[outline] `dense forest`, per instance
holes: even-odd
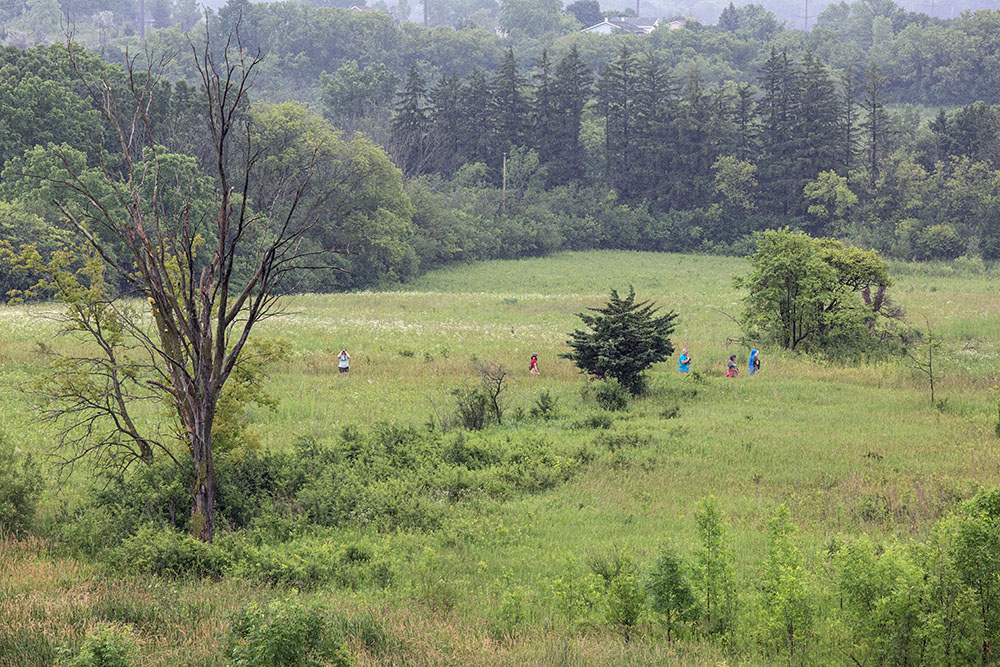
[[[330,223],[314,244],[339,243],[353,250],[337,271],[304,275],[301,290],[356,288],[409,277],[450,261],[537,255],[560,249],[608,248],[745,254],[756,230],[785,227],[833,236],[904,259],[991,259],[1000,256],[1000,219],[997,215],[998,160],[1000,13],[979,10],[948,21],[906,11],[887,0],[829,6],[809,32],[787,29],[759,4],[725,8],[716,26],[659,27],[648,35],[598,35],[579,32],[576,14],[595,6],[503,5],[500,34],[475,26],[426,28],[379,11],[233,0],[203,21],[180,5],[168,6],[142,45],[127,24],[111,22],[92,35],[101,13],[88,6],[61,9],[81,20],[74,37],[91,49],[71,57],[65,46],[4,47],[0,55],[0,221],[6,238],[52,248],[68,239],[57,202],[74,198],[50,174],[56,168],[95,169],[105,153],[107,138],[79,74],[100,71],[124,90],[126,61],[164,74],[151,116],[175,161],[177,188],[205,172],[204,128],[196,77],[186,58],[162,58],[189,48],[185,31],[204,32],[217,52],[237,30],[244,48],[261,53],[249,111],[263,147],[294,159],[313,140],[327,145],[325,182],[312,182],[309,205],[329,213]],[[5,277],[5,288],[22,286],[30,277]],[[9,44],[26,35],[7,28]],[[42,5],[23,8],[26,20]]]

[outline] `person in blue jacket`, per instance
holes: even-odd
[[[750,376],[756,375],[760,369],[760,362],[759,353],[757,349],[752,349],[750,355],[748,363],[748,372]]]
[[[690,367],[691,359],[688,353],[688,348],[683,348],[679,357],[679,362],[678,371],[683,374],[690,374]]]

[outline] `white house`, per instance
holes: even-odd
[[[608,18],[600,23],[582,29],[582,32],[611,35],[612,34],[648,34],[661,24],[662,19],[649,17],[617,17],[615,18]],[[667,24],[669,31],[685,27],[685,20],[675,20]]]

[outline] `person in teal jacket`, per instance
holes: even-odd
[[[759,373],[760,367],[760,362],[759,353],[757,349],[752,349],[750,355],[748,363],[748,374],[751,376],[755,375]]]
[[[688,348],[683,348],[679,357],[679,362],[678,371],[681,373],[686,374],[690,373],[690,367],[691,359],[688,353]]]

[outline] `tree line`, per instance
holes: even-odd
[[[619,202],[658,217],[694,213],[701,246],[732,246],[752,232],[790,224],[813,234],[848,237],[900,257],[921,259],[952,258],[965,253],[990,258],[1000,257],[1000,226],[989,212],[997,179],[996,107],[978,102],[927,121],[891,109],[887,78],[878,67],[836,73],[810,53],[798,58],[773,48],[755,87],[748,83],[707,86],[696,74],[679,81],[656,55],[638,55],[626,47],[595,75],[575,48],[555,62],[544,51],[530,73],[521,72],[511,49],[493,73],[476,70],[465,78],[452,71],[428,83],[416,66],[411,67],[396,102],[391,145],[397,163],[410,176],[433,174],[448,180],[468,173],[469,165],[481,165],[488,184],[504,188],[504,172],[524,181],[527,168],[542,190],[563,187],[590,188],[597,198],[611,190]]]

